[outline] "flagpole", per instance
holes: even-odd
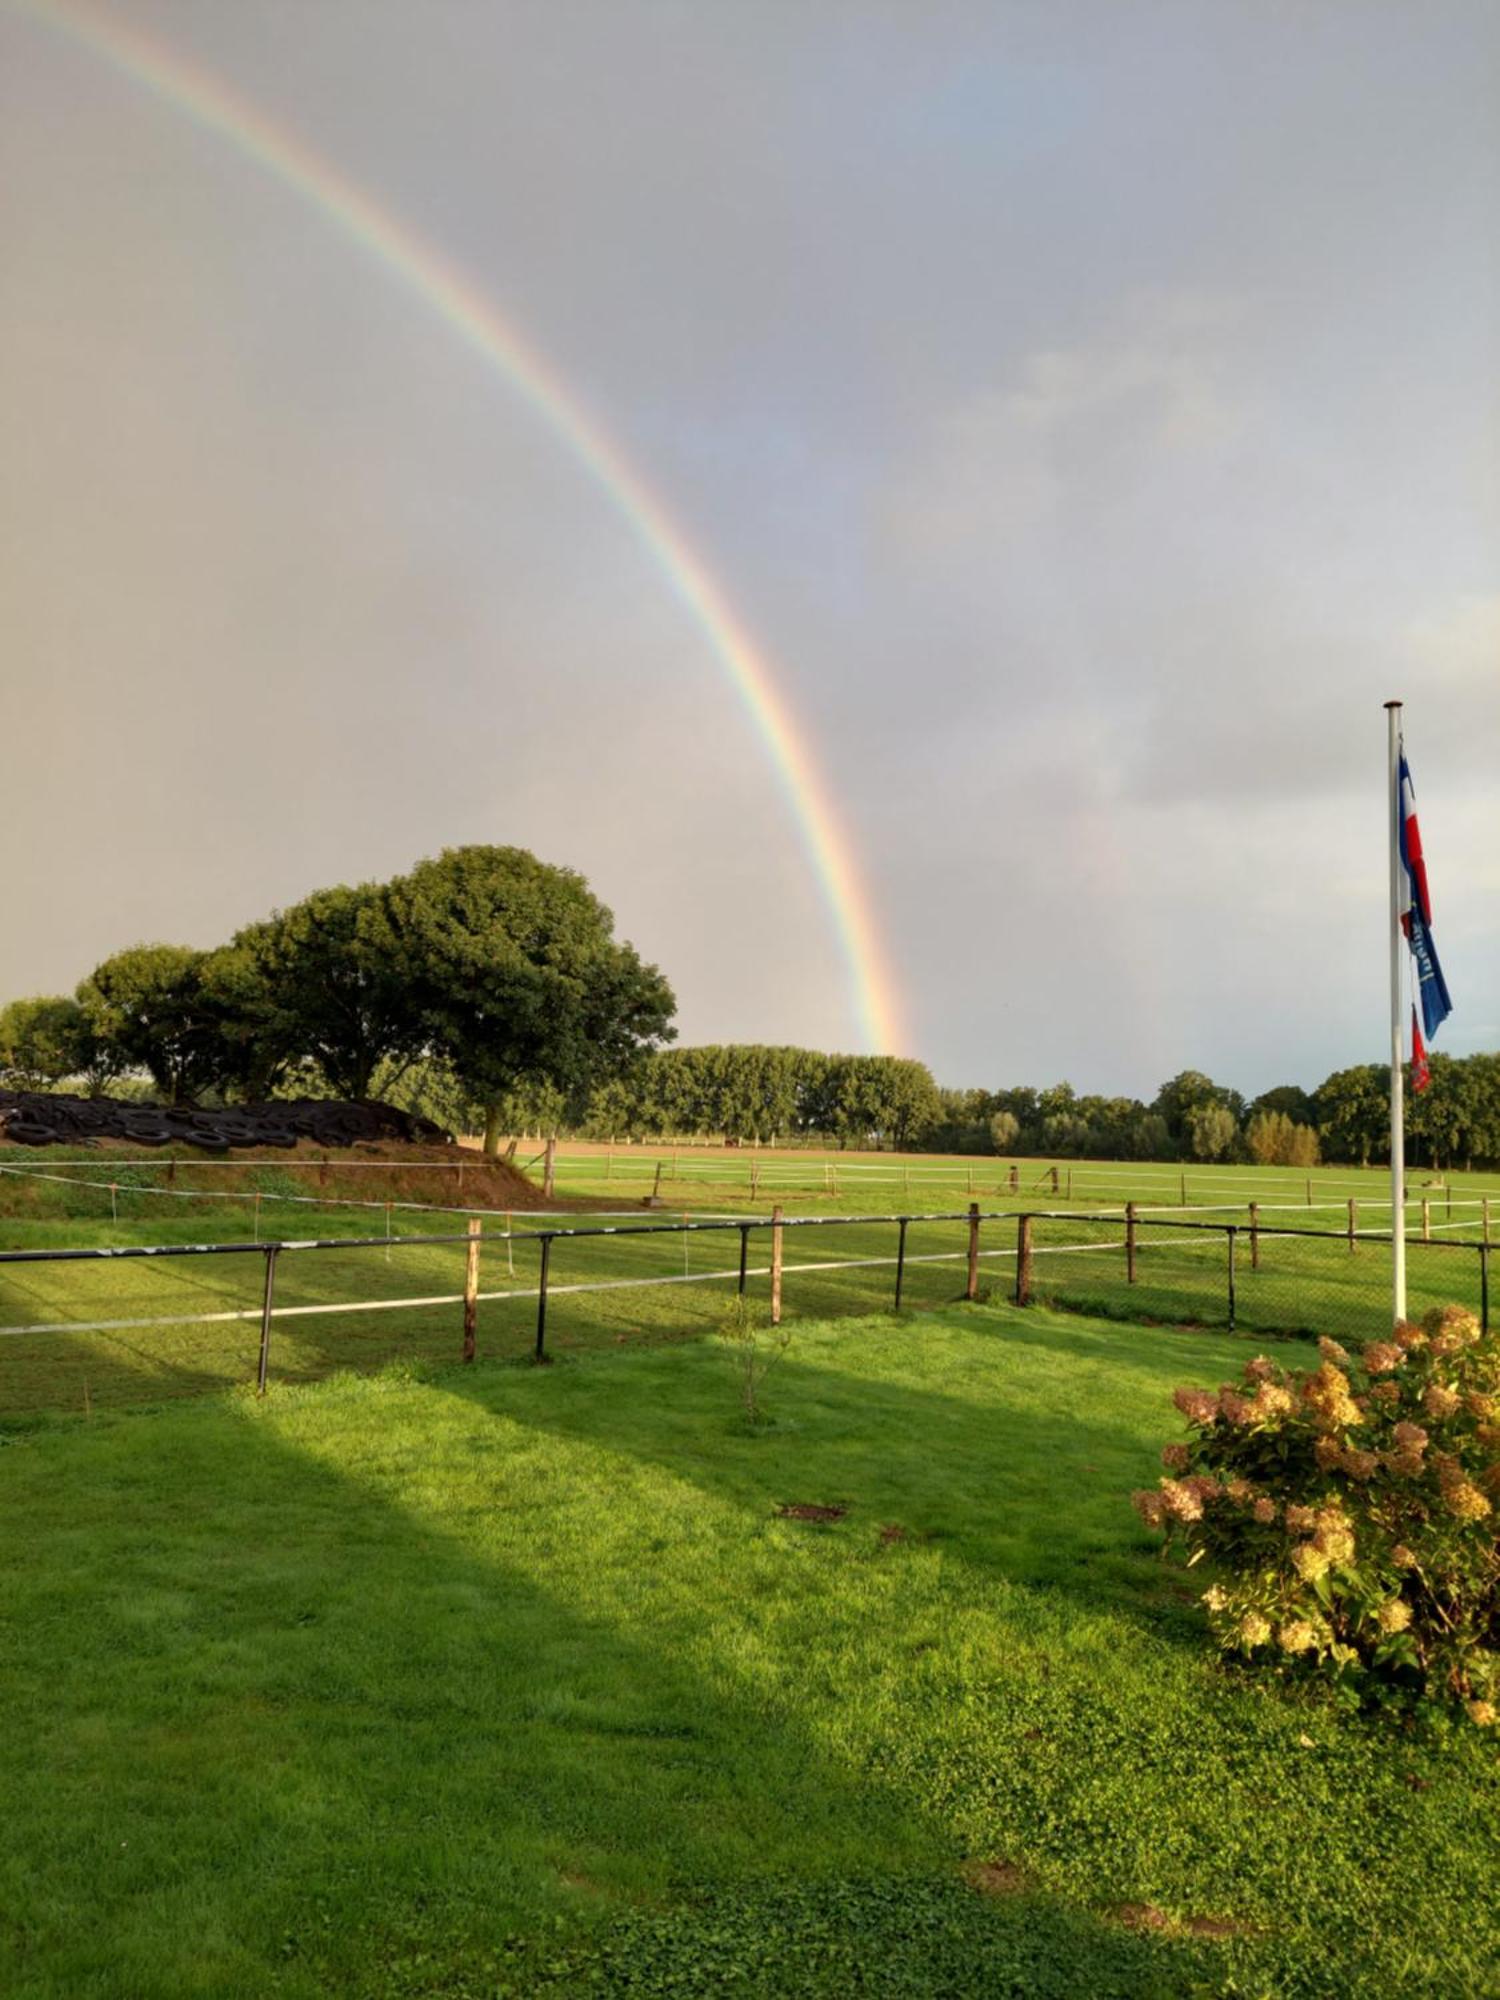
[[[1384,705],[1388,716],[1388,761],[1387,826],[1389,851],[1390,1045],[1390,1119],[1393,1321],[1398,1323],[1406,1318],[1406,1273],[1404,1207],[1404,1135],[1402,1065],[1402,953],[1399,821],[1402,806],[1399,775],[1401,701],[1389,701]]]

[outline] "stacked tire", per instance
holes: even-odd
[[[451,1135],[431,1121],[382,1103],[316,1099],[282,1100],[225,1107],[159,1106],[104,1098],[93,1099],[43,1093],[0,1091],[0,1140],[28,1146],[87,1146],[106,1138],[148,1148],[176,1146],[221,1154],[238,1148],[292,1148],[304,1140],[326,1149],[343,1149],[359,1144],[451,1144]]]

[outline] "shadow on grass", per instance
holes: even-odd
[[[1198,1590],[1165,1564],[1128,1505],[1129,1492],[1158,1478],[1160,1446],[1181,1427],[1169,1402],[1172,1384],[1191,1377],[1190,1359],[1225,1373],[1223,1353],[1195,1338],[1191,1351],[1142,1357],[1138,1336],[1128,1366],[1161,1374],[1160,1405],[1143,1404],[1139,1386],[1109,1379],[1125,1356],[1106,1330],[1055,1325],[1019,1312],[929,1323],[944,1349],[942,1387],[921,1354],[924,1321],[856,1321],[800,1354],[795,1342],[765,1389],[768,1424],[752,1432],[739,1412],[733,1363],[724,1352],[642,1353],[551,1376],[549,1394],[508,1395],[491,1369],[445,1371],[442,1388],[556,1437],[656,1466],[763,1522],[788,1503],[838,1504],[849,1510],[835,1531],[870,1560],[893,1564],[935,1550],[968,1565],[978,1577],[1101,1613],[1125,1614],[1156,1638],[1202,1651]],[[1085,1359],[1102,1364],[1091,1409],[1077,1402]],[[1036,1358],[1036,1369],[1010,1369],[1006,1357],[1020,1346]],[[633,1370],[632,1394],[615,1393],[613,1370]],[[878,1369],[861,1370],[861,1357],[874,1349]],[[660,1383],[660,1395],[641,1392],[648,1378]]]
[[[475,1401],[389,1383],[282,1410],[210,1403],[43,1438],[0,1455],[0,1490],[12,1535],[3,1566],[15,1640],[0,1678],[7,1724],[0,1746],[0,1988],[15,1996],[358,1992],[361,1996],[494,1992],[842,1993],[867,1984],[890,1994],[1177,1992],[1199,1948],[1130,1935],[1037,1890],[991,1904],[959,1884],[952,1839],[908,1798],[834,1759],[787,1703],[705,1665],[653,1612],[647,1572],[632,1629],[544,1586],[559,1471],[583,1460],[498,1423],[488,1396],[506,1377],[466,1378]],[[571,1442],[647,1450],[625,1411],[556,1425]]]

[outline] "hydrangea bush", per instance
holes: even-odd
[[[1265,1662],[1316,1664],[1368,1698],[1399,1707],[1462,1705],[1473,1724],[1493,1726],[1500,1708],[1500,1341],[1464,1309],[1448,1306],[1366,1345],[1357,1357],[1325,1338],[1316,1370],[1287,1369],[1259,1356],[1221,1390],[1180,1388],[1173,1399],[1192,1429],[1190,1442],[1167,1445],[1159,1487],[1132,1495],[1138,1514],[1192,1565],[1206,1558],[1216,1574],[1201,1598],[1220,1647]]]

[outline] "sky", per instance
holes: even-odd
[[[859,1049],[872,1031],[950,1084],[1052,1083],[1144,1097],[1189,1065],[1251,1093],[1381,1056],[1388,1045],[1385,699],[1402,697],[1452,1014],[1438,1048],[1500,1048],[1500,11],[1487,0],[986,0],[819,0],[121,0],[100,9],[0,0],[0,697],[4,726],[0,998],[69,989],[110,951],[156,938],[204,946],[330,882],[382,879],[460,842],[514,843],[581,872],[678,993],[680,1037]],[[799,809],[744,693],[660,549],[550,415],[315,199],[107,55],[118,36],[204,75],[325,165],[501,316],[651,504],[748,638],[826,803],[870,937],[862,984]]]

